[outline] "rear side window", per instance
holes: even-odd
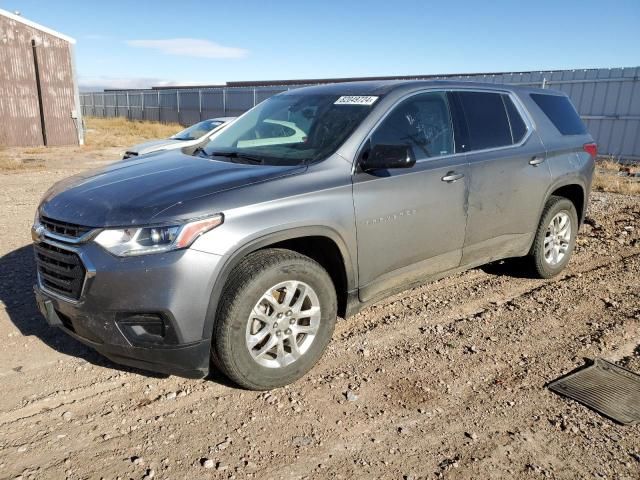
[[[531,97],[562,135],[578,135],[586,133],[586,128],[575,109],[567,97],[558,95],[538,94],[530,94]]]
[[[459,92],[458,96],[463,109],[468,131],[469,149],[478,150],[512,145],[512,134],[504,102],[500,93],[478,92]]]
[[[503,99],[507,112],[511,129],[512,137],[514,145],[515,144],[520,142],[526,134],[527,128],[520,114],[517,109],[513,103],[512,99],[507,95],[502,95]]]

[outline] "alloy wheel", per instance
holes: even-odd
[[[547,228],[544,241],[544,257],[546,262],[551,266],[555,266],[561,263],[567,254],[571,240],[572,229],[571,228],[571,220],[567,212],[561,211],[554,216]]]
[[[266,291],[255,305],[248,319],[245,338],[247,347],[254,360],[260,365],[270,368],[280,368],[290,365],[301,357],[310,347],[314,340],[319,327],[321,315],[320,303],[316,292],[307,283],[292,280],[279,283]]]

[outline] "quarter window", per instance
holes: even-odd
[[[511,129],[504,102],[500,93],[478,92],[459,92],[458,95],[463,109],[468,131],[469,141],[469,150],[479,150],[507,146],[513,144]]]
[[[454,153],[451,117],[449,111],[446,94],[438,92],[416,95],[396,106],[376,130],[372,136],[372,144],[377,145],[404,145],[412,147],[414,154],[417,159],[446,155]]]
[[[540,94],[531,94],[531,97],[562,135],[576,135],[585,134],[587,131],[585,126],[569,99],[565,96],[560,95]]]

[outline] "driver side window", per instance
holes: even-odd
[[[434,92],[415,95],[396,106],[378,127],[371,137],[373,145],[406,145],[412,148],[416,159],[431,158],[454,153],[453,128],[446,93],[442,92]]]

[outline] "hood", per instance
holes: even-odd
[[[74,176],[57,183],[45,195],[39,208],[40,215],[66,222],[93,227],[140,225],[163,222],[162,213],[172,206],[198,197],[209,196],[221,192],[305,171],[305,166],[246,165],[185,155],[178,151],[171,151],[147,155],[139,160],[116,163],[111,167]],[[212,199],[211,210],[203,213],[215,213],[215,203]]]
[[[187,146],[184,141],[172,139],[161,139],[159,140],[153,140],[135,145],[127,150],[129,152],[135,152],[141,155],[151,152],[156,151],[165,147],[177,145],[182,145]]]

